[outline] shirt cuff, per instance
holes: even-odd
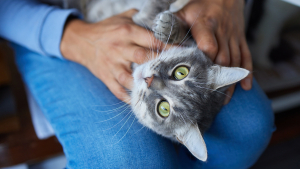
[[[63,57],[60,50],[60,45],[62,36],[64,29],[65,23],[69,16],[72,15],[79,17],[77,18],[82,18],[80,13],[75,9],[63,9],[55,8],[51,11],[50,11],[45,19],[41,29],[40,40],[40,44],[43,51],[46,55],[50,56],[54,56],[63,59]]]

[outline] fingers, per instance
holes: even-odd
[[[129,44],[124,45],[122,49],[120,49],[122,55],[129,61],[134,62],[139,64],[143,63],[147,61],[151,58],[157,57],[160,51],[169,49],[173,45],[169,44],[165,44],[162,42],[156,39],[153,34],[149,31],[137,25],[131,24],[125,24],[120,27],[121,35],[126,39]]]
[[[132,62],[139,64],[141,64],[150,60],[158,56],[160,54],[154,51],[150,51],[150,49],[147,49],[139,46],[133,45],[131,46],[126,48],[124,52],[123,53],[124,57],[129,61]]]
[[[216,63],[225,66],[238,67],[242,66],[240,64],[240,50],[237,41],[233,38],[232,38],[227,42],[223,37],[223,41],[222,39],[218,40],[221,41],[219,47],[220,45],[220,51],[217,56],[216,61]],[[230,101],[235,89],[235,85],[237,84],[235,84],[233,85],[227,89],[226,94],[225,100],[224,101],[224,105],[228,104]]]
[[[135,9],[131,9],[127,11],[126,11],[119,15],[121,15],[126,17],[133,18],[131,17],[139,11]]]
[[[230,46],[229,48],[231,57],[230,62],[230,66],[233,67],[237,67],[241,66],[241,54],[238,42],[235,38],[231,38],[229,42],[229,46]]]
[[[217,55],[215,59],[215,63],[216,63],[223,66],[229,66],[230,62],[230,58],[229,49],[227,38],[222,35],[218,34],[217,38],[219,46],[219,50]]]
[[[127,103],[130,99],[129,95],[127,94],[125,90],[118,82],[114,80],[111,80],[107,83],[106,84],[107,86],[112,93],[120,100],[122,100],[122,101]]]
[[[160,52],[160,51],[169,49],[173,45],[169,44],[165,44],[154,37],[154,35],[149,31],[143,28],[136,25],[134,25],[132,29],[132,34],[130,34],[130,40],[132,40],[132,46],[125,49],[124,50],[124,55],[129,61],[134,62],[140,64],[145,62],[158,56]]]
[[[198,48],[202,50],[212,61],[214,61],[217,55],[218,51],[218,45],[217,40],[215,36],[214,29],[215,29],[213,25],[208,25],[203,22],[194,22],[196,23],[192,26],[194,27],[191,31],[193,36],[197,43]]]
[[[224,105],[228,104],[229,103],[234,92],[235,86],[235,84],[233,85],[228,89],[227,88],[225,100],[224,101]]]
[[[244,37],[243,40],[242,39],[240,48],[242,61],[241,62],[241,67],[242,67],[250,71],[249,75],[243,80],[241,81],[241,85],[244,90],[250,90],[252,87],[252,82],[253,78],[252,71],[253,70],[252,63],[251,53],[250,52],[246,41]]]
[[[132,88],[133,84],[133,78],[129,72],[124,68],[126,67],[118,64],[114,65],[116,66],[112,66],[108,63],[105,63],[104,65],[100,63],[101,64],[94,64],[96,65],[100,65],[100,69],[98,69],[98,66],[95,70],[94,68],[91,70],[95,76],[99,78],[109,89],[117,98],[125,102],[128,102],[129,98],[125,88],[130,89]]]
[[[133,44],[131,45],[122,47],[118,53],[119,54],[127,61],[132,62],[139,64],[145,63],[146,62],[152,59],[157,57],[160,54],[154,51],[149,50],[151,49],[144,48]]]
[[[143,47],[152,49],[153,50],[163,50],[168,49],[173,46],[170,44],[165,44],[154,37],[153,32],[135,24],[133,24],[131,25],[133,29],[130,34],[130,35],[136,44]],[[125,17],[132,18],[132,16],[138,12],[139,11],[135,9],[131,9],[119,15],[121,15]],[[129,28],[125,25],[124,27],[128,29]]]
[[[132,89],[133,85],[133,78],[130,73],[123,71],[125,72],[120,73],[117,77],[117,81],[123,86],[128,89]]]
[[[134,43],[145,48],[148,48],[154,51],[159,51],[168,49],[173,46],[170,44],[165,44],[161,41],[155,38],[152,32],[146,29],[136,25],[134,33],[132,35]]]
[[[132,57],[133,55],[133,59],[131,61],[139,64],[143,63],[149,60],[148,58],[149,50],[146,49],[141,47],[134,46],[132,50],[131,48],[131,52],[133,52]],[[135,48],[137,49],[134,49]]]
[[[102,78],[102,80],[113,94],[119,99],[125,102],[128,102],[129,98],[130,98],[125,89],[125,88],[130,89],[132,88],[133,84],[133,79],[130,73],[128,73],[125,69],[119,68],[120,69],[116,69],[116,71],[113,71],[113,75],[111,76],[106,76],[110,78]],[[118,67],[120,66],[116,66],[116,68]]]
[[[114,70],[115,71],[112,71],[113,74],[116,79],[117,82],[122,86],[123,86],[128,89],[132,89],[133,85],[133,78],[131,74],[131,73],[128,72],[125,67],[124,67],[120,65],[121,66],[116,66]]]

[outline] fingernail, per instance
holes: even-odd
[[[251,80],[250,78],[246,78],[245,81],[245,87],[249,90],[250,90],[252,85]]]

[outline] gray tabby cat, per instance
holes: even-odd
[[[241,80],[247,76],[250,71],[240,68],[231,68],[215,65],[203,52],[199,50],[193,41],[192,45],[181,47],[174,47],[161,53],[158,57],[154,58],[143,64],[134,66],[135,68],[133,72],[134,82],[134,86],[131,92],[131,107],[139,122],[157,133],[174,141],[178,141],[187,147],[192,154],[200,160],[206,161],[207,157],[207,150],[202,135],[210,126],[214,118],[221,108],[226,96],[224,93],[228,86]],[[133,18],[135,23],[152,31],[157,39],[167,43],[179,43],[183,41],[187,33],[186,25],[178,18],[173,13],[181,9],[188,1],[188,0],[148,0],[141,7],[141,0],[104,0],[100,1],[92,1],[87,4],[86,12],[87,20],[95,22],[125,11],[133,7],[141,9]]]

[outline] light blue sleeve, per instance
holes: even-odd
[[[63,58],[63,57],[60,51],[60,44],[64,28],[65,23],[67,19],[70,15],[80,16],[80,14],[77,10],[73,9],[61,9],[57,7],[39,3],[39,2],[32,0],[0,0],[0,37],[26,47],[31,50],[43,55],[52,56]]]

